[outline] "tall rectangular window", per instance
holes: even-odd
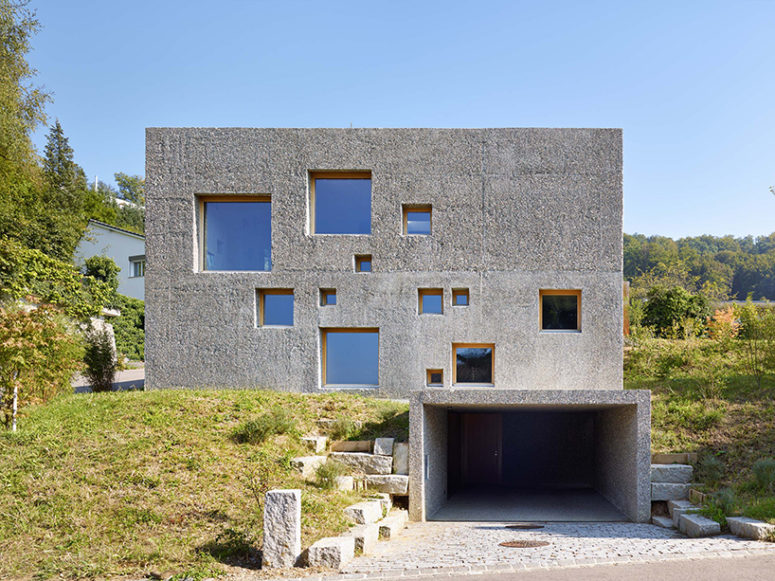
[[[409,205],[403,205],[403,233],[406,235],[430,235],[432,230],[432,209],[430,205],[423,205],[419,206]]]
[[[543,331],[581,331],[581,290],[575,289],[566,290],[542,289],[539,293],[539,328]]]
[[[373,328],[321,328],[322,364],[322,381],[324,385],[354,385],[377,386],[379,382],[379,329]]]
[[[257,293],[258,305],[258,316],[257,318],[259,326],[293,326],[294,322],[294,294],[292,289],[258,289]]]
[[[129,256],[130,268],[130,277],[135,278],[144,277],[146,260],[145,262],[145,255],[140,255],[136,256]]]
[[[315,234],[371,234],[371,172],[312,172],[310,176],[311,232]]]
[[[453,368],[454,372],[453,383],[458,384],[470,383],[475,384],[493,384],[494,370],[494,344],[467,343],[453,344]]]
[[[271,204],[269,196],[203,196],[199,198],[200,204],[200,269],[208,271],[271,271]]]

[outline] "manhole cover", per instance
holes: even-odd
[[[536,529],[541,529],[545,526],[531,523],[517,523],[515,524],[506,525],[505,528],[510,529],[531,530]]]
[[[545,541],[541,541],[516,540],[518,541],[508,541],[500,543],[499,545],[504,547],[515,548],[533,548],[547,546],[551,543]]]

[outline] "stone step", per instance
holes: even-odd
[[[697,462],[698,458],[697,453],[671,453],[667,454],[652,454],[651,464],[693,464]]]
[[[404,495],[408,494],[408,489],[409,477],[405,475],[392,474],[390,475],[369,475],[365,476],[365,482],[367,490],[375,490],[380,492],[398,495]]]
[[[327,460],[327,456],[307,456],[305,457],[299,457],[292,459],[290,463],[293,468],[302,474],[303,478],[307,480],[313,480],[316,476],[316,472],[318,467],[324,464]]]
[[[775,533],[775,525],[766,523],[758,520],[746,517],[726,517],[731,533],[739,537],[758,540],[769,540]]]
[[[377,492],[371,492],[368,497],[376,499],[381,503],[383,514],[384,517],[388,514],[392,507],[392,499],[391,495],[387,493]]]
[[[335,477],[335,488],[340,491],[350,491],[354,490],[355,485],[353,476],[348,476],[339,476]]]
[[[345,516],[357,524],[369,524],[374,523],[381,519],[383,515],[383,508],[380,500],[360,502],[349,506],[344,509]]]
[[[393,473],[401,475],[409,475],[408,467],[409,445],[406,443],[394,443],[393,450]]]
[[[669,513],[671,518],[673,518],[674,509],[679,508],[690,508],[694,506],[692,503],[687,500],[669,500],[667,503]]]
[[[379,525],[380,538],[388,540],[394,539],[403,531],[408,521],[408,513],[404,510],[397,510],[392,512],[389,516],[376,523]]]
[[[353,537],[356,551],[360,551],[362,554],[367,555],[373,551],[379,539],[379,525],[375,523],[369,524],[359,525],[350,530],[347,534],[348,535]]]
[[[374,446],[373,453],[380,455],[393,456],[394,438],[376,438],[374,442]]]
[[[366,441],[332,441],[330,445],[331,452],[363,452],[370,453],[372,449],[372,440]]]
[[[652,516],[652,524],[659,526],[663,528],[671,529],[675,528],[673,520],[666,516]]]
[[[311,451],[315,454],[319,454],[325,452],[326,447],[327,443],[327,437],[323,436],[309,436],[301,438],[302,443]]]
[[[685,514],[692,514],[696,513],[700,508],[694,505],[689,505],[691,506],[677,507],[673,509],[673,515],[672,520],[675,527],[677,528],[679,527],[680,517]]]
[[[355,540],[353,536],[341,536],[339,537],[326,537],[316,542],[308,548],[307,562],[310,567],[325,567],[338,570],[354,558]]]
[[[359,472],[366,474],[389,475],[392,471],[392,456],[383,456],[357,452],[333,452],[329,455],[329,459],[337,461],[350,467]]]
[[[719,523],[701,515],[697,514],[683,513],[679,518],[678,527],[679,531],[692,538],[696,538],[717,535],[721,532]]]
[[[691,484],[667,483],[651,483],[651,497],[652,501],[663,501],[688,499],[688,497]]]
[[[671,483],[686,484],[691,482],[693,474],[693,466],[685,464],[651,464],[651,483]]]

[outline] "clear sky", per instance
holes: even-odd
[[[775,150],[775,0],[568,1],[436,2],[411,1],[173,0],[31,0],[43,28],[35,38],[29,60],[38,70],[38,81],[55,95],[47,110],[51,120],[58,117],[87,175],[110,182],[114,172],[144,174],[144,127],[152,126],[353,127],[619,127],[624,129],[625,231],[676,237],[703,234],[763,235],[775,231]],[[44,129],[34,137],[40,148],[46,139]]]

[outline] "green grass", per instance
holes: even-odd
[[[229,570],[232,566],[255,567],[261,542],[260,493],[269,488],[301,488],[303,504],[303,546],[348,528],[341,510],[358,497],[306,483],[290,467],[290,458],[308,453],[300,444],[299,435],[319,432],[316,419],[345,416],[361,422],[360,434],[370,433],[381,424],[405,441],[408,433],[407,405],[346,395],[307,395],[272,392],[223,390],[219,391],[175,391],[84,394],[62,397],[44,406],[29,408],[21,419],[19,433],[0,432],[0,578],[86,578],[116,576],[141,576],[153,569],[201,578]],[[235,434],[252,422],[267,422],[270,428],[253,443],[241,443]]]

